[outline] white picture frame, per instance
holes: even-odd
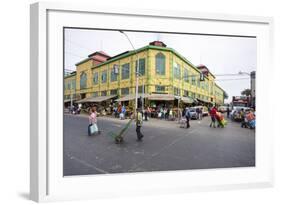
[[[125,196],[149,194],[177,193],[182,192],[229,189],[273,186],[273,136],[266,132],[270,126],[270,122],[273,118],[271,114],[266,118],[265,106],[270,106],[270,102],[267,100],[272,91],[270,82],[264,83],[263,78],[270,79],[272,73],[266,72],[266,69],[272,67],[273,19],[269,17],[248,16],[174,11],[166,11],[111,8],[98,8],[94,5],[63,3],[43,3],[31,4],[30,26],[30,80],[30,117],[31,121],[30,134],[30,198],[36,202],[58,200],[87,199],[105,197]],[[218,34],[225,35],[248,35],[257,36],[258,43],[257,50],[257,112],[260,117],[257,121],[256,138],[256,166],[252,168],[243,168],[181,171],[127,174],[74,177],[63,177],[62,172],[62,105],[63,74],[62,51],[62,30],[63,26],[90,28],[114,28],[162,31],[173,30],[180,32],[186,32],[182,25],[188,25],[192,33]],[[90,21],[89,17],[100,21]]]

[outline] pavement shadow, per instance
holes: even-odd
[[[18,193],[18,195],[22,198],[26,200],[30,200],[30,196],[29,193]]]

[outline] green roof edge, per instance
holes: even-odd
[[[177,51],[172,48],[168,47],[162,47],[150,45],[148,45],[135,50],[138,53],[145,50],[150,49],[161,50],[168,51],[172,52],[182,60],[191,66],[197,71],[200,73],[201,71],[193,64],[183,56],[177,52]],[[133,50],[129,51],[129,52],[119,56],[115,58],[113,58],[102,63],[98,65],[92,67],[92,69],[94,69],[110,63],[123,58],[131,55],[135,55],[135,51],[131,51]],[[92,58],[87,58],[75,64],[77,66],[91,59]],[[215,83],[217,87],[218,87],[225,92],[217,83]],[[215,77],[211,72],[210,73],[211,75]],[[67,75],[66,77],[68,77]]]
[[[119,56],[106,61],[97,65],[92,67],[92,69],[97,68],[110,63],[117,60],[121,59],[125,57],[127,57],[131,55],[135,55],[135,51],[131,51],[133,50],[129,51],[129,52]],[[136,51],[137,53],[142,51],[148,49],[148,46],[143,46],[145,47],[142,47],[138,49],[136,49]]]
[[[196,70],[199,72],[202,72],[199,69],[184,57],[178,53],[178,52],[171,48],[167,47],[162,47],[156,46],[149,45],[142,47],[136,50],[137,53],[147,49],[151,49],[160,50],[168,51],[172,52],[184,61],[191,66]],[[135,52],[133,51],[129,51],[129,52],[119,56],[115,58],[113,58],[100,64],[96,66],[93,66],[92,69],[97,68],[101,66],[105,65],[112,62],[131,55],[135,55]]]
[[[177,52],[177,51],[172,48],[168,47],[160,47],[158,46],[148,45],[143,47],[142,47],[136,50],[137,53],[147,49],[152,49],[161,50],[170,51],[172,52],[188,64],[193,67],[196,71],[201,72],[198,68],[183,56]],[[98,65],[92,67],[92,69],[105,65],[112,62],[128,56],[133,55],[136,53],[132,50],[128,52],[115,58],[113,58],[102,63]],[[75,64],[77,66],[85,62],[86,62],[92,58],[87,58]],[[211,72],[210,73],[211,75],[215,77]]]
[[[64,76],[64,79],[71,77],[76,76],[77,73],[75,71],[75,73]]]

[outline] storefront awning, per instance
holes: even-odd
[[[135,100],[135,96],[136,98],[135,94],[131,94],[127,95],[116,100],[114,101],[119,102],[128,101]],[[139,98],[143,96],[145,98],[146,98],[150,95],[146,94],[142,95],[143,94],[139,94],[138,97]]]
[[[175,98],[175,96],[171,94],[152,94],[148,96],[148,100],[163,101],[173,101]]]
[[[188,96],[184,97],[181,98],[181,99],[184,103],[191,104],[195,102],[195,99],[192,98]]]
[[[200,102],[207,103],[212,103],[210,102],[209,101],[198,98],[196,99]]]
[[[64,102],[65,103],[71,102],[71,99],[65,99]],[[78,99],[75,98],[73,98],[72,101],[74,102]]]
[[[112,95],[108,96],[104,96],[92,97],[82,99],[78,101],[75,102],[78,103],[84,103],[89,102],[89,103],[93,102],[97,103],[102,102],[108,100],[117,96],[118,95]]]
[[[181,97],[179,96],[175,96],[176,99],[180,99],[180,101],[181,101],[188,104],[196,103],[197,102],[196,99],[192,98],[193,97],[185,96]]]

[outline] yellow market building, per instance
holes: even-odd
[[[101,51],[90,54],[87,58],[76,64],[76,71],[64,76],[64,100],[66,103],[71,101],[84,102],[95,102],[95,98],[101,101],[113,98],[118,101],[124,101],[128,100],[129,104],[133,105],[136,85],[136,77],[137,59],[139,59],[139,86],[138,91],[142,94],[142,85],[144,86],[145,100],[145,105],[155,103],[155,101],[172,101],[179,97],[187,102],[222,105],[224,102],[224,90],[215,83],[215,76],[210,72],[208,68],[203,65],[195,66],[175,50],[166,46],[162,41],[154,41],[148,45],[133,51],[127,51],[112,57]],[[200,80],[200,73],[204,75],[204,81]]]

